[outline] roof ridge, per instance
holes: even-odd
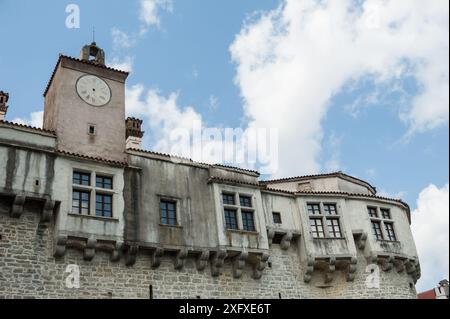
[[[41,128],[25,124],[18,123],[10,121],[4,120],[0,120],[0,123],[2,123],[13,126],[30,129],[42,132],[51,134],[56,136],[56,132],[54,131]]]

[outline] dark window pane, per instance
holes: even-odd
[[[330,217],[329,219],[327,219],[328,232],[330,237],[333,238],[341,238],[342,236],[339,221],[339,219],[335,218],[331,219]]]
[[[90,173],[73,172],[73,184],[86,186],[90,186]]]
[[[246,196],[240,196],[240,206],[247,207],[252,207],[251,198],[252,197]]]
[[[313,238],[324,238],[324,234],[323,227],[322,219],[318,218],[312,218],[311,220],[310,218],[311,233],[312,231]]]
[[[222,194],[223,200],[223,204],[230,205],[235,205],[235,198],[234,194]]]
[[[379,240],[383,240],[383,234],[381,230],[381,226],[380,222],[376,221],[372,221],[372,227],[373,233],[376,239]]]
[[[377,209],[374,207],[368,207],[368,211],[369,217],[376,218],[378,217]]]
[[[112,195],[102,194],[97,194],[96,197],[96,216],[103,217],[112,217]]]
[[[307,209],[309,214],[312,215],[319,215],[320,213],[320,205],[318,204],[307,204]]]
[[[96,179],[96,187],[107,189],[112,189],[112,178],[110,177],[101,176],[97,176]]]
[[[254,216],[253,212],[245,211],[243,211],[241,215],[242,215],[243,229],[247,231],[255,231],[254,219],[253,214]]]
[[[324,208],[325,214],[330,215],[337,215],[337,209],[335,204],[324,204]]]
[[[396,241],[397,240],[396,237],[394,230],[393,224],[391,223],[385,223],[385,227],[387,238],[388,236],[388,240],[392,241]]]
[[[391,219],[391,217],[390,210],[388,209],[380,209],[382,217],[385,219]]]
[[[273,212],[273,222],[276,224],[282,224],[281,215],[281,213],[275,212]]]
[[[176,202],[162,200],[160,203],[160,215],[161,224],[168,225],[173,225],[173,226],[177,225],[176,206]]]
[[[225,209],[224,211],[226,226],[227,229],[231,229],[236,230],[238,229],[237,216],[237,214],[235,210],[233,210]]]
[[[74,190],[72,194],[72,213],[81,214],[89,214],[90,200],[90,194],[89,192],[77,191]]]

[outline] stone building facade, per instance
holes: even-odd
[[[259,172],[219,165],[212,165],[143,150],[140,145],[143,134],[140,119],[125,118],[125,83],[128,73],[104,66],[104,52],[94,44],[83,47],[80,59],[60,55],[45,92],[44,127],[40,129],[0,120],[0,298],[29,298],[416,298],[415,284],[420,276],[420,267],[410,227],[411,218],[409,206],[401,200],[380,197],[369,183],[341,172],[265,181],[259,180]],[[6,113],[8,96],[1,91],[0,108]],[[79,270],[79,286],[74,278]]]

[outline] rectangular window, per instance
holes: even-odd
[[[223,200],[223,204],[228,205],[235,205],[235,198],[234,194],[224,194],[226,193],[222,194]]]
[[[112,195],[102,194],[97,193],[96,196],[96,216],[101,217],[112,217]]]
[[[328,218],[327,220],[328,232],[330,237],[333,238],[342,238],[342,235],[339,222],[339,219],[335,218]]]
[[[88,192],[82,191],[78,191],[74,190],[72,196],[72,213],[76,214],[80,214],[89,215],[90,205],[90,193]]]
[[[177,225],[176,201],[171,201],[161,200],[160,203],[160,216],[161,224],[168,225],[173,225],[171,226]]]
[[[324,210],[326,215],[337,215],[337,211],[336,204],[324,204]]]
[[[225,209],[224,213],[225,217],[226,227],[228,229],[236,230],[238,229],[237,216],[237,211],[235,210]]]
[[[386,222],[384,223],[387,237],[389,241],[396,241],[396,236],[394,230],[393,223],[388,223]]]
[[[90,173],[74,172],[73,175],[73,184],[86,186],[90,186]]]
[[[277,212],[273,212],[273,222],[276,224],[282,224],[281,215],[281,213]]]
[[[99,176],[97,174],[96,179],[96,187],[106,189],[112,189],[113,187],[112,179],[111,177]]]
[[[381,228],[381,223],[378,221],[372,221],[372,227],[373,233],[376,239],[379,240],[383,240],[383,234]]]
[[[376,218],[378,218],[377,208],[375,207],[368,207],[368,211],[369,217]]]
[[[380,209],[382,217],[382,218],[387,219],[391,219],[391,216],[390,211],[391,210],[382,208]]]
[[[319,215],[320,213],[320,204],[307,204],[307,209],[309,214],[312,215]]]
[[[242,214],[242,217],[243,229],[247,231],[256,231],[255,225],[254,222],[254,216],[253,212],[249,211],[242,211],[241,216]]]
[[[310,220],[310,224],[312,235],[313,233],[313,238],[324,238],[325,236],[324,232],[322,219],[318,218],[311,218]]]
[[[240,206],[245,207],[252,207],[251,198],[252,197],[246,196],[240,196]]]

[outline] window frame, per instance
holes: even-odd
[[[242,228],[244,231],[251,232],[255,232],[256,230],[255,220],[254,216],[254,212],[253,210],[249,210],[243,209],[241,212],[242,224]],[[247,217],[250,216],[250,218]],[[246,216],[245,218],[243,217]]]
[[[310,202],[306,202],[306,209],[308,216],[310,233],[314,239],[345,239],[344,231],[341,220],[342,216],[337,202],[328,202],[330,201],[316,202],[312,201]],[[323,234],[323,238],[314,234],[322,233],[317,230],[318,225],[316,223],[312,226],[311,221],[317,219],[321,220],[321,225]],[[334,214],[329,214],[329,210],[325,207],[334,207]],[[329,225],[329,220],[332,225],[332,229],[330,232]],[[318,213],[316,212],[318,207]],[[338,233],[341,236],[337,236]]]
[[[170,226],[174,227],[179,226],[178,200],[174,199],[161,197],[159,199],[159,213],[160,217],[159,219],[160,225],[165,226]],[[173,205],[174,210],[173,208],[174,217],[170,217],[170,212],[169,205]],[[166,216],[163,216],[163,210],[162,206],[163,202],[166,206],[165,210],[166,212]],[[165,223],[163,220],[164,218],[166,221]],[[172,224],[171,221],[175,221]]]
[[[395,228],[395,223],[392,217],[392,213],[391,209],[386,207],[372,206],[367,206],[367,209],[375,209],[377,217],[370,217],[372,216],[369,212],[369,219],[371,223],[371,227],[373,236],[378,241],[399,242]],[[374,223],[378,223],[380,226],[380,230],[381,236],[377,236],[375,232],[373,227]],[[386,224],[390,225],[391,228],[388,231]]]
[[[89,170],[73,167],[72,170],[72,196],[71,194],[72,207],[69,213],[73,215],[87,216],[104,219],[115,219],[115,215],[114,211],[116,196],[116,192],[114,188],[114,183],[115,175],[102,172],[98,172],[94,170],[89,171]],[[87,212],[78,213],[73,210],[77,206],[73,206],[75,199],[74,191],[75,192],[89,193],[88,198],[89,207]],[[103,216],[97,216],[97,195],[106,196],[111,196],[111,207],[110,216],[105,216],[104,213],[105,212],[102,208]],[[97,177],[108,178],[111,180],[111,189],[105,188],[97,187]],[[79,184],[78,182],[83,180],[83,176],[88,176],[89,183]],[[75,178],[76,174],[80,174],[79,178]]]
[[[239,226],[237,214],[237,209],[227,208],[225,208],[224,211],[225,224],[225,228],[228,230],[239,230]],[[233,217],[234,218],[230,218],[230,213],[232,213]],[[233,222],[230,222],[231,219],[233,219]],[[235,225],[235,229],[234,227],[231,227]]]
[[[235,192],[228,190],[221,190],[223,221],[225,230],[235,231],[239,231],[253,233],[258,233],[258,227],[256,210],[254,206],[254,195],[248,193],[236,191]],[[228,228],[228,223],[226,219],[225,212],[227,210],[231,210],[236,212],[237,228]],[[252,227],[248,227],[248,223],[247,218],[244,223],[244,217],[245,213],[252,213],[253,220],[252,221]],[[247,204],[247,203],[241,202],[241,198],[248,198],[248,203],[251,206],[243,206],[240,204]],[[233,204],[230,204],[230,201],[225,200],[225,196],[231,197],[234,199]]]
[[[277,225],[281,225],[282,223],[281,212],[272,212],[272,219],[273,223]],[[278,220],[277,222],[275,216],[277,216]]]

